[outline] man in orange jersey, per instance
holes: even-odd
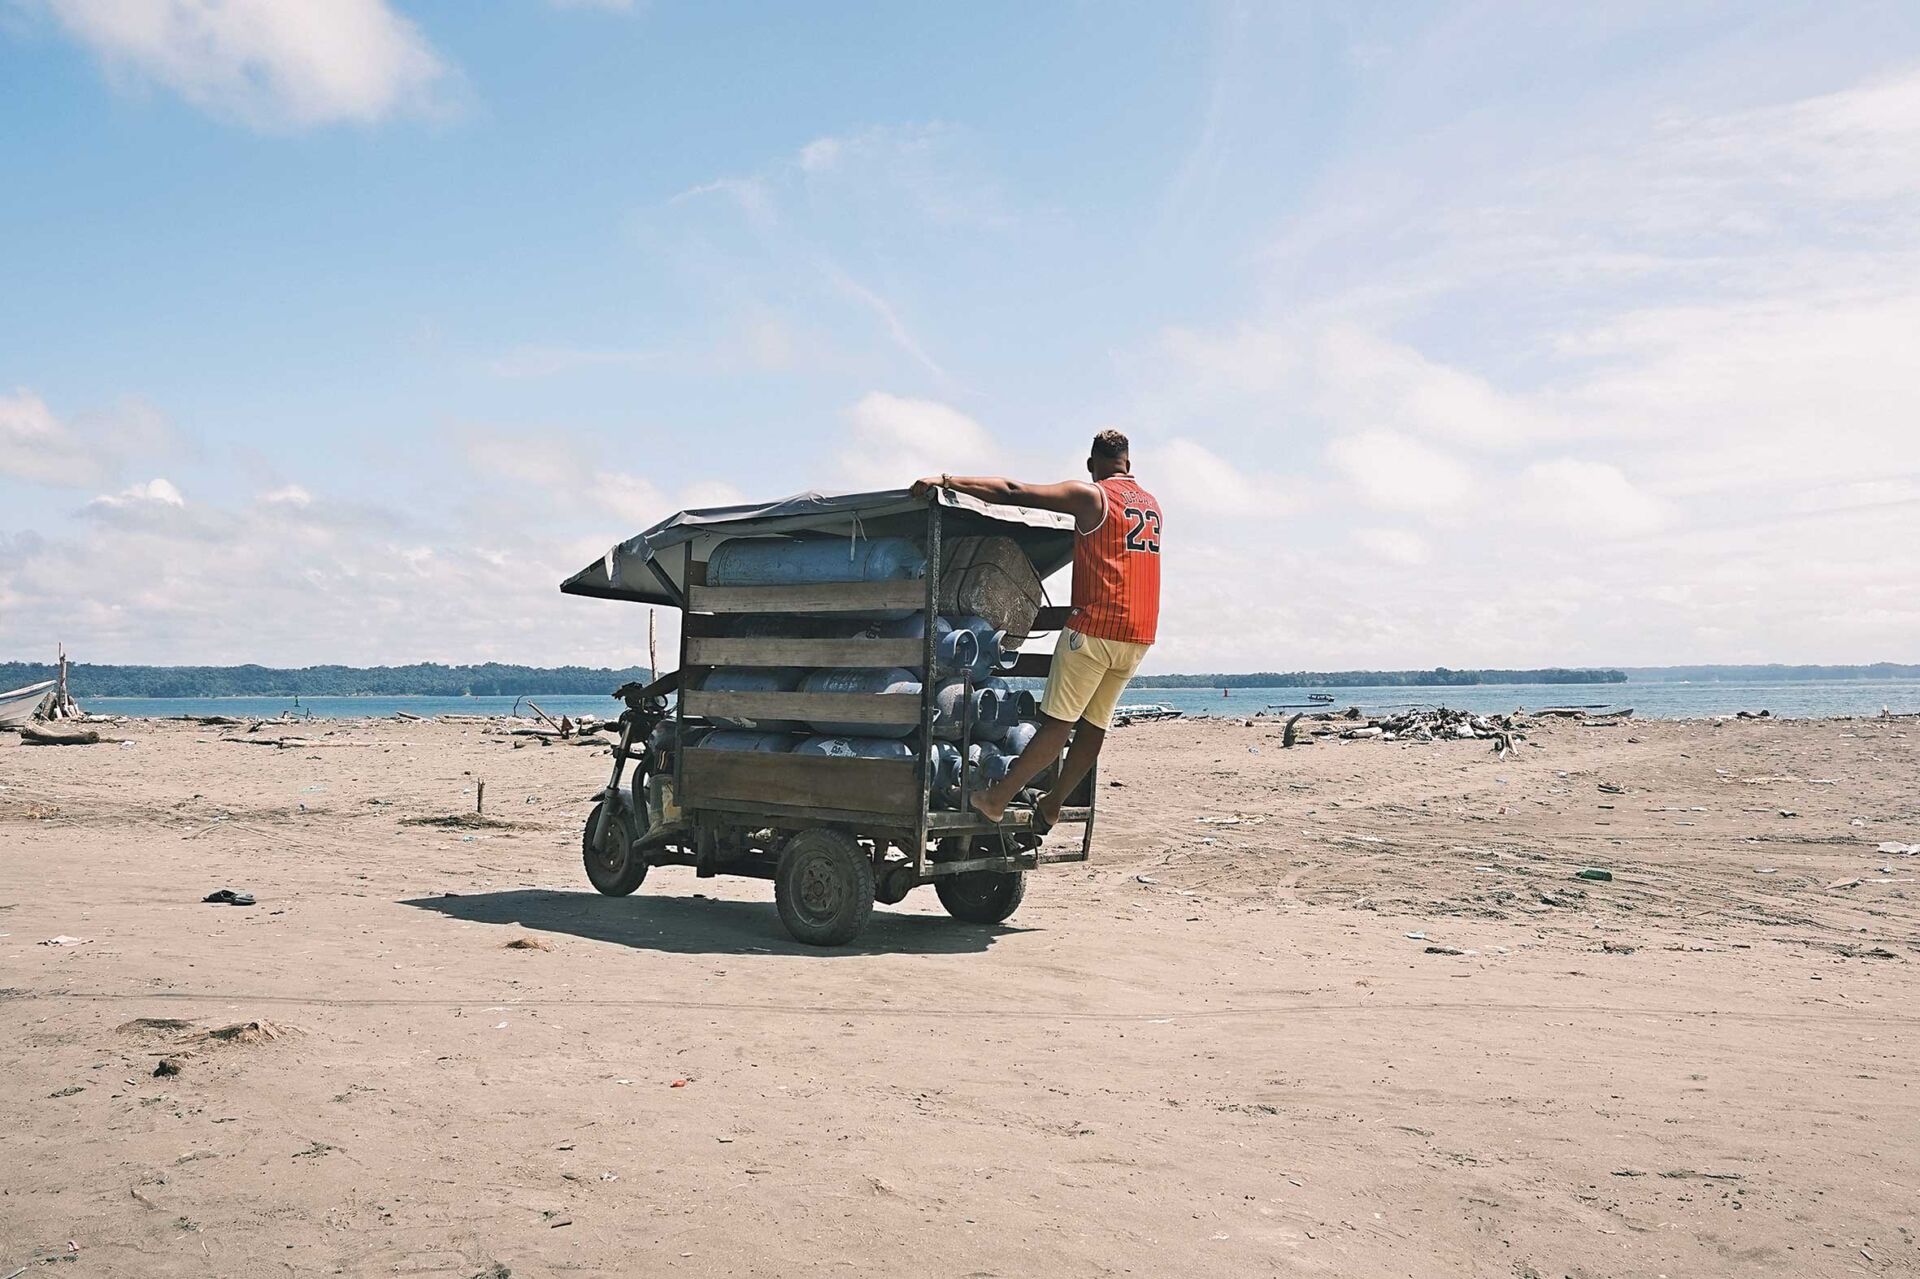
[[[1043,724],[1004,779],[970,797],[980,814],[997,821],[1020,790],[1072,745],[1051,789],[1036,805],[1039,828],[1046,829],[1055,821],[1066,798],[1088,774],[1100,752],[1120,697],[1156,637],[1160,589],[1161,512],[1157,502],[1131,475],[1128,439],[1116,430],[1098,433],[1086,464],[1091,480],[1032,485],[995,477],[928,477],[912,485],[916,496],[941,486],[990,503],[1038,508],[1070,514],[1075,522],[1072,613],[1058,640],[1042,704]]]

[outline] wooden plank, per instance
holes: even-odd
[[[712,802],[875,813],[911,821],[918,804],[917,771],[913,761],[711,750],[695,747],[685,751],[685,789],[682,806],[698,808]]]
[[[925,582],[908,579],[890,581],[757,586],[696,586],[689,589],[689,608],[694,611],[731,614],[748,613],[862,613],[902,609],[920,612],[925,603]]]
[[[830,639],[738,638],[690,638],[687,659],[690,664],[759,667],[787,667],[918,668],[922,659],[922,643],[919,639],[872,638]]]
[[[912,694],[840,694],[789,692],[742,692],[691,690],[683,694],[682,702],[688,715],[748,720],[758,722],[784,720],[835,722],[890,726],[918,724],[920,720],[920,697]]]

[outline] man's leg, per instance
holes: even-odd
[[[1050,826],[1057,821],[1062,807],[1068,798],[1092,769],[1104,743],[1106,731],[1083,719],[1075,728],[1070,749],[1051,790],[1036,803],[1035,807],[1043,821]]]
[[[1075,729],[1071,748],[1048,794],[1037,802],[1036,809],[1043,822],[1049,826],[1058,819],[1059,813],[1067,799],[1091,771],[1100,753],[1121,697],[1145,654],[1145,646],[1102,641],[1098,646],[1106,668]]]
[[[1008,774],[1000,781],[971,795],[971,804],[982,815],[994,821],[1000,820],[1007,806],[1024,786],[1059,757],[1061,751],[1066,748],[1073,727],[1068,721],[1045,716],[1032,740],[1010,767]],[[1075,749],[1079,746],[1076,736]]]

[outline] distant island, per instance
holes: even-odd
[[[401,666],[361,668],[333,665],[289,669],[258,666],[160,666],[75,664],[70,667],[70,684],[74,697],[198,697],[434,696],[609,695],[619,684],[651,678],[646,668],[537,667],[492,663],[460,666],[424,663]],[[0,662],[0,690],[54,678],[54,668],[45,664]]]
[[[646,668],[539,667],[494,663],[467,665],[421,663],[399,666],[361,667],[170,666],[73,664],[70,676],[75,697],[239,697],[606,695],[623,683],[651,678]],[[1376,670],[1163,674],[1137,677],[1132,685],[1139,689],[1220,688],[1452,687],[1482,685],[1548,685],[1662,682],[1728,683],[1833,680],[1920,680],[1920,664],[1877,663],[1865,665],[1709,665],[1633,668],[1591,668]],[[0,662],[0,691],[54,678],[54,667],[45,663]]]
[[[1772,664],[1671,666],[1625,669],[1629,680],[1645,682],[1730,682],[1920,680],[1920,665],[1880,662],[1863,665],[1794,665]]]
[[[1442,667],[1429,670],[1377,671],[1216,673],[1137,676],[1131,684],[1137,688],[1306,688],[1329,687],[1429,687],[1492,684],[1593,684],[1626,682],[1628,676],[1621,670],[1552,668],[1517,670],[1454,670]]]

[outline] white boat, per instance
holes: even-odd
[[[31,720],[41,708],[56,685],[57,680],[50,680],[13,690],[0,693],[0,728],[17,728]]]
[[[1149,703],[1145,704],[1123,705],[1116,708],[1115,713],[1116,722],[1129,722],[1162,720],[1182,718],[1183,712],[1164,704]]]

